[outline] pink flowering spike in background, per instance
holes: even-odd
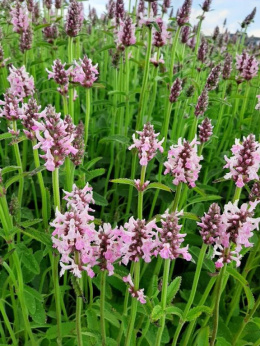
[[[219,64],[213,68],[210,73],[208,77],[206,82],[206,86],[205,86],[209,91],[214,90],[215,90],[218,85],[221,72],[221,65]]]
[[[215,203],[213,203],[210,207],[207,213],[204,213],[204,215],[201,219],[201,222],[197,222],[197,225],[201,228],[200,233],[205,244],[215,244],[221,232],[222,228],[222,224],[221,222],[222,220],[220,207]]]
[[[180,184],[181,182],[186,183],[191,187],[195,187],[195,182],[197,181],[201,167],[199,163],[203,158],[202,156],[198,156],[197,151],[197,146],[198,142],[195,137],[190,143],[184,139],[179,138],[177,145],[173,145],[169,150],[167,160],[164,164],[166,168],[164,174],[171,174],[173,177],[173,184],[176,185]]]
[[[22,68],[17,68],[13,66],[11,67],[10,68],[10,73],[7,79],[9,79],[8,80],[10,84],[10,92],[16,97],[20,99],[33,95],[35,91],[34,80],[32,76],[31,77],[27,71],[26,72],[25,66],[20,67]]]
[[[252,55],[251,56],[246,52],[245,51],[240,55],[237,54],[236,59],[236,67],[239,72],[241,77],[248,81],[250,80],[257,75],[258,71],[258,67],[259,63],[256,58]]]
[[[247,183],[252,180],[259,178],[258,173],[260,166],[260,146],[259,142],[255,141],[255,136],[251,134],[247,137],[244,137],[242,143],[240,143],[239,139],[235,139],[235,145],[233,145],[231,150],[233,154],[230,158],[224,157],[227,163],[223,168],[227,168],[231,171],[225,175],[225,179],[230,179],[232,178],[235,182],[237,187],[243,187]]]
[[[183,215],[183,212],[174,212],[169,214],[168,209],[162,216],[161,223],[162,227],[159,231],[160,235],[159,239],[159,243],[157,251],[159,256],[164,259],[170,259],[172,260],[181,257],[189,262],[192,258],[188,251],[188,246],[184,247],[180,247],[185,238],[186,234],[179,233],[182,227],[183,226],[178,224],[179,220],[179,216]]]
[[[116,42],[119,47],[127,47],[135,44],[136,43],[135,32],[135,24],[133,24],[132,20],[130,17],[126,17],[123,22],[121,19],[119,26],[119,30],[117,34],[117,38]]]
[[[167,32],[167,28],[162,18],[157,18],[156,21],[160,30],[161,31],[157,31],[154,27],[153,30],[153,39],[152,44],[156,47],[161,47],[167,44],[167,40],[169,37],[169,33]]]
[[[69,80],[71,69],[65,70],[66,63],[62,64],[60,60],[58,59],[53,62],[53,66],[52,67],[53,71],[49,71],[47,68],[46,70],[48,73],[48,79],[49,79],[53,78],[56,83],[60,85],[61,86],[57,89],[60,93],[62,95],[66,96],[68,92]]]
[[[99,73],[97,69],[98,64],[94,65],[92,64],[92,60],[90,59],[86,56],[85,55],[83,59],[79,59],[79,63],[75,61],[75,66],[71,73],[73,80],[73,82],[77,82],[78,83],[82,86],[86,88],[91,88],[93,84],[97,79]]]
[[[13,26],[13,31],[17,33],[21,34],[27,30],[29,26],[29,19],[28,14],[26,10],[23,6],[22,4],[17,1],[14,6],[11,10],[11,22]]]
[[[28,103],[24,103],[22,107],[21,114],[22,124],[25,128],[23,131],[28,139],[32,140],[36,138],[35,135],[34,129],[35,123],[34,121],[38,121],[40,117],[40,113],[39,112],[41,107],[39,106],[38,105],[36,100],[33,97],[29,99]]]
[[[40,148],[46,153],[40,156],[45,159],[45,165],[48,171],[54,171],[56,167],[61,166],[64,162],[65,158],[70,154],[76,155],[79,150],[73,147],[72,143],[74,139],[74,133],[70,133],[67,128],[68,126],[61,118],[60,113],[56,113],[54,108],[52,106],[48,106],[41,114],[41,122],[35,121],[33,128],[35,131],[36,137],[38,141],[34,148]]]
[[[0,117],[3,117],[10,121],[17,120],[19,119],[21,115],[21,111],[19,107],[19,99],[12,93],[10,89],[8,89],[4,95],[4,101],[0,100]]]
[[[176,79],[173,83],[170,91],[169,100],[172,103],[177,102],[179,96],[182,90],[182,80],[180,78],[176,78]]]
[[[185,0],[181,8],[178,9],[177,14],[177,23],[179,26],[183,26],[184,24],[188,23],[190,14],[191,12],[192,0]]]
[[[66,32],[68,36],[73,37],[77,36],[81,30],[84,18],[83,5],[82,3],[77,1],[78,0],[72,0],[70,3],[67,14],[65,29]]]
[[[138,152],[139,161],[141,166],[147,166],[149,161],[156,155],[157,150],[158,150],[163,153],[163,149],[162,144],[164,140],[158,141],[157,137],[159,136],[159,133],[155,134],[153,126],[149,123],[148,123],[144,125],[143,131],[139,131],[135,132],[139,135],[139,139],[136,139],[135,134],[133,135],[133,139],[134,143],[127,149],[132,150],[133,148],[137,148]]]
[[[195,116],[198,117],[204,114],[206,111],[208,107],[208,99],[209,101],[208,95],[208,91],[205,87],[198,99],[197,106],[196,104],[195,111]]]

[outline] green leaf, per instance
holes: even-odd
[[[2,133],[4,134],[0,134],[0,141],[3,140],[7,139],[12,138],[13,135],[10,133]]]
[[[216,269],[215,270],[215,266],[212,260],[208,259],[205,257],[203,261],[203,268],[211,272],[211,273],[215,273]],[[192,246],[189,249],[189,251],[192,255],[193,261],[194,259],[197,264],[198,255],[199,257],[200,249],[198,247]]]
[[[133,180],[124,178],[119,178],[117,179],[113,179],[109,181],[113,183],[124,184],[134,186],[135,186],[135,184]]]
[[[164,312],[161,306],[162,305],[156,305],[153,309],[151,315],[152,320],[155,321],[159,320],[164,314]]]
[[[186,317],[187,322],[188,321],[192,321],[197,318],[203,313],[210,315],[212,314],[212,309],[210,307],[206,306],[198,306],[196,307],[191,309],[188,313]]]
[[[180,308],[173,306],[169,306],[171,307],[167,307],[166,310],[165,308],[166,314],[176,315],[180,317],[180,319],[183,319],[183,312]]]
[[[95,204],[101,206],[106,206],[108,205],[108,201],[102,196],[94,191],[93,193],[93,197],[95,201]]]
[[[43,302],[43,298],[41,294],[35,289],[29,286],[25,285],[24,287],[24,291],[25,291],[29,294],[31,294],[34,298],[40,302]]]
[[[245,286],[243,286],[247,299],[248,303],[248,310],[252,309],[254,307],[255,301],[254,296],[250,288],[251,287]]]
[[[98,168],[100,169],[95,169],[87,172],[86,175],[86,181],[88,181],[88,182],[95,178],[104,174],[105,173],[105,169],[103,168]]]
[[[115,142],[125,145],[129,145],[129,138],[122,135],[113,135],[103,138],[99,141],[100,143],[107,142]]]
[[[21,232],[26,235],[40,242],[49,247],[53,246],[52,245],[51,237],[49,234],[41,232],[35,229],[31,228],[26,228],[28,229],[20,229]]]
[[[88,162],[87,163],[84,168],[84,169],[88,170],[89,169],[93,166],[99,161],[103,158],[102,157],[98,157],[96,158],[95,158],[92,160]]]
[[[233,276],[236,280],[240,282],[242,286],[248,286],[248,283],[246,279],[235,269],[229,266],[227,266],[226,271],[229,275]]]
[[[181,284],[182,278],[179,276],[175,278],[168,287],[167,290],[167,304],[170,304],[179,290]]]
[[[200,218],[196,215],[192,213],[188,212],[184,212],[183,215],[179,216],[182,218],[188,219],[196,221],[200,221]]]
[[[23,295],[24,296],[26,305],[30,314],[30,315],[34,315],[36,311],[36,304],[34,296],[29,292],[26,290],[24,290]]]
[[[208,346],[209,344],[209,326],[205,326],[207,327],[204,327],[200,329],[196,339],[196,346]]]
[[[107,50],[116,48],[116,45],[114,44],[109,44],[105,46],[98,50],[98,52],[106,51]]]
[[[8,167],[4,167],[1,171],[2,176],[3,175],[7,173],[9,173],[13,171],[19,170],[21,167],[19,166],[6,166]]]
[[[61,336],[63,337],[68,336],[72,336],[74,333],[75,326],[75,322],[64,322],[66,323],[61,323]],[[53,326],[54,327],[49,328],[45,334],[45,336],[49,339],[55,339],[57,338],[58,328],[57,330],[57,325]]]
[[[43,28],[48,27],[52,24],[48,23],[45,23],[47,24],[41,24],[34,27],[34,31],[37,31]]]
[[[146,190],[154,188],[154,189],[163,190],[168,192],[172,192],[172,190],[167,186],[161,183],[153,182],[155,183],[150,183],[146,189]]]
[[[32,252],[27,246],[22,243],[16,245],[16,247],[18,252],[21,257],[21,261],[26,268],[33,273],[37,275],[40,274],[40,269],[39,265],[34,256]]]
[[[29,227],[41,222],[43,220],[41,219],[32,219],[34,220],[29,220],[22,222],[19,223],[18,226],[25,228]]]
[[[185,209],[189,206],[193,204],[195,204],[201,202],[205,202],[218,200],[222,199],[222,197],[218,195],[208,195],[204,197],[196,197],[189,200],[189,204],[185,206]]]
[[[27,175],[29,174],[27,173],[21,173],[23,174],[18,174],[10,178],[6,181],[5,186],[6,190],[14,183],[18,181],[22,178],[26,176]]]

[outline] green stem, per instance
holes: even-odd
[[[81,324],[82,316],[81,318],[82,306],[82,297],[81,297],[77,295],[76,300],[76,322],[77,340],[77,345],[79,346],[83,346],[82,334],[81,329]],[[79,285],[82,290],[82,280],[80,277],[79,281]]]
[[[207,249],[207,245],[203,243],[200,252],[198,259],[192,287],[190,295],[188,301],[184,310],[182,322],[180,320],[173,339],[172,346],[175,346],[179,337],[180,331],[181,333],[182,328],[186,321],[186,317],[193,303],[195,296],[199,279],[205,254]]]
[[[74,88],[69,87],[69,112],[74,124],[74,100],[73,102],[74,94]],[[68,42],[68,58],[69,64],[72,64],[73,62],[73,38],[71,37],[69,37]]]
[[[210,346],[214,346],[216,337],[217,336],[219,317],[219,306],[222,290],[223,279],[225,274],[226,268],[226,263],[221,269],[220,274],[218,278],[217,285],[217,294],[215,302],[215,306],[213,316],[213,329],[212,336],[210,342]]]
[[[248,81],[247,80],[246,85],[245,94],[242,106],[240,113],[240,128],[241,128],[244,118],[244,116],[246,109],[249,97],[250,87],[250,85]]]
[[[100,318],[101,328],[102,342],[102,346],[105,346],[106,344],[106,337],[105,320],[105,316],[104,318],[105,312],[105,295],[106,277],[106,273],[107,272],[103,271],[101,273],[101,280],[100,299]]]
[[[4,324],[7,328],[9,333],[12,340],[12,344],[14,345],[18,345],[18,342],[16,338],[11,325],[8,317],[5,310],[5,309],[2,298],[1,300],[0,298],[0,310],[3,318]]]
[[[18,171],[21,176],[23,173],[22,163],[20,154],[19,147],[18,143],[14,143],[14,145],[13,146],[17,164],[20,168],[19,167]],[[22,176],[19,180],[18,198],[19,206],[21,209],[22,203],[23,191],[24,183],[24,179]],[[13,121],[13,130],[16,131],[17,131],[17,126],[16,121]],[[19,218],[20,220],[21,211],[20,209],[19,211]]]
[[[87,147],[88,138],[89,126],[90,117],[91,101],[90,92],[90,88],[86,89],[86,106],[85,123],[85,147]]]
[[[170,56],[171,56],[171,60],[169,74],[169,79],[171,83],[173,75],[173,70],[175,61],[176,49],[178,41],[179,36],[180,34],[181,28],[182,27],[178,26],[176,33],[174,37],[173,44],[172,43],[172,48]]]

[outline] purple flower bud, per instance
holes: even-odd
[[[61,86],[57,89],[60,93],[62,95],[66,96],[68,92],[69,81],[70,69],[69,70],[65,70],[65,67],[66,63],[62,64],[60,60],[58,59],[56,60],[55,60],[52,67],[53,71],[46,70],[48,73],[48,79],[49,79],[53,78],[56,83],[60,85]]]
[[[256,182],[255,182],[252,187],[250,192],[249,197],[250,201],[260,200],[260,181]]]
[[[199,135],[200,141],[201,143],[205,143],[205,142],[209,141],[209,140],[213,133],[212,131],[213,129],[213,125],[212,127],[211,120],[209,118],[205,118],[201,124],[201,125],[198,126],[199,130]]]
[[[213,33],[212,38],[215,42],[219,36],[220,30],[219,32],[219,28],[220,27],[216,26]]]
[[[115,14],[115,1],[113,0],[109,0],[108,4],[106,5],[108,18],[111,19],[113,19]]]
[[[23,53],[27,50],[30,50],[32,46],[32,38],[33,40],[32,34],[32,30],[30,26],[29,26],[26,31],[23,32],[20,37],[20,48],[22,53]]]
[[[202,6],[202,10],[205,12],[208,12],[210,9],[210,7],[212,0],[205,0]]]
[[[231,74],[232,68],[232,56],[230,54],[226,54],[226,55],[223,68],[222,75],[224,80],[225,80],[229,79]]]
[[[187,43],[189,39],[190,30],[189,26],[184,26],[183,28],[182,26],[181,35],[181,42],[183,43]]]
[[[31,140],[35,138],[35,133],[33,129],[35,125],[34,120],[38,121],[39,119],[40,113],[39,115],[40,106],[38,106],[37,102],[33,97],[31,98],[30,98],[27,104],[23,104],[21,113],[22,124],[26,129],[27,130],[23,130],[26,136],[29,140]]]
[[[65,29],[66,32],[68,36],[73,37],[77,36],[81,30],[84,18],[83,9],[83,4],[76,1],[77,0],[72,0],[70,3],[67,14]]]
[[[206,111],[208,107],[208,91],[205,87],[198,99],[198,101],[195,110],[195,116],[197,117],[204,114]]]
[[[75,166],[80,166],[83,161],[85,151],[84,136],[84,125],[82,121],[80,121],[78,125],[76,127],[74,133],[75,140],[72,142],[73,147],[77,149],[78,151],[75,155],[71,155],[70,158],[72,162],[73,162]]]
[[[170,4],[170,0],[163,0],[162,9],[162,13],[167,13],[168,8],[170,8],[171,2]]]
[[[138,4],[137,13],[137,17],[139,18],[141,13],[144,14],[145,10],[145,4],[144,0],[140,0]]]
[[[29,25],[29,18],[27,13],[23,7],[18,3],[20,2],[16,2],[15,6],[12,9],[10,15],[11,13],[11,22],[13,25],[13,31],[20,34],[28,29]]]
[[[125,13],[124,4],[123,0],[116,0],[115,10],[115,14],[116,24],[118,25],[120,24],[120,20],[124,20]]]
[[[207,213],[204,213],[204,215],[201,219],[201,222],[197,222],[197,225],[201,228],[200,233],[202,237],[204,243],[208,245],[213,244],[215,243],[218,238],[220,234],[221,226],[221,213],[220,208],[216,203],[212,203]]]
[[[179,26],[183,26],[184,24],[188,23],[191,10],[192,2],[192,0],[185,0],[182,6],[177,12],[177,23]]]
[[[37,25],[40,17],[40,15],[39,2],[35,2],[33,7],[32,18],[32,22]]]
[[[215,90],[219,82],[219,78],[221,73],[221,65],[219,64],[212,69],[208,77],[206,82],[206,86],[205,87],[210,91]]]
[[[157,18],[156,21],[159,27],[160,31],[157,31],[154,27],[153,30],[153,39],[152,44],[157,47],[161,47],[165,45],[166,45],[168,37],[169,37],[167,30],[166,24],[163,22],[162,18]]]
[[[242,28],[244,28],[251,24],[251,23],[254,19],[256,12],[256,6],[252,11],[244,20],[241,25]]]
[[[11,89],[7,89],[6,93],[4,95],[4,101],[0,100],[0,106],[3,106],[2,110],[0,107],[0,117],[3,117],[11,121],[19,119],[20,117],[19,101],[15,95],[9,90]]]
[[[47,9],[50,10],[52,5],[52,0],[44,0],[44,4]]]
[[[152,7],[153,15],[155,18],[157,16],[158,12],[158,3],[159,2],[156,1],[152,2],[151,7]]]
[[[61,9],[62,5],[62,0],[55,0],[55,8],[57,9]]]
[[[33,0],[26,0],[27,8],[28,12],[33,12],[34,5]]]
[[[172,85],[170,92],[169,101],[172,103],[176,102],[182,90],[182,80],[179,78],[177,78]]]
[[[132,19],[129,17],[127,17],[123,20],[125,21],[120,21],[120,25],[118,33],[117,41],[117,45],[120,46],[127,47],[135,44],[136,40],[135,35],[135,24],[133,24]]]
[[[203,63],[205,62],[207,53],[208,53],[208,45],[207,41],[203,38],[198,50],[198,60],[202,62]]]
[[[42,33],[44,38],[48,43],[53,44],[55,39],[58,37],[58,29],[57,25],[56,25],[52,23],[50,26],[43,28]],[[46,22],[46,21],[44,18],[43,21],[44,25]]]

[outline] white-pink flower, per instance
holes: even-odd
[[[7,79],[9,81],[10,85],[10,92],[16,97],[22,99],[29,96],[33,95],[35,91],[34,81],[33,77],[29,75],[24,66],[20,68],[16,68],[14,66],[10,67],[10,73]]]

